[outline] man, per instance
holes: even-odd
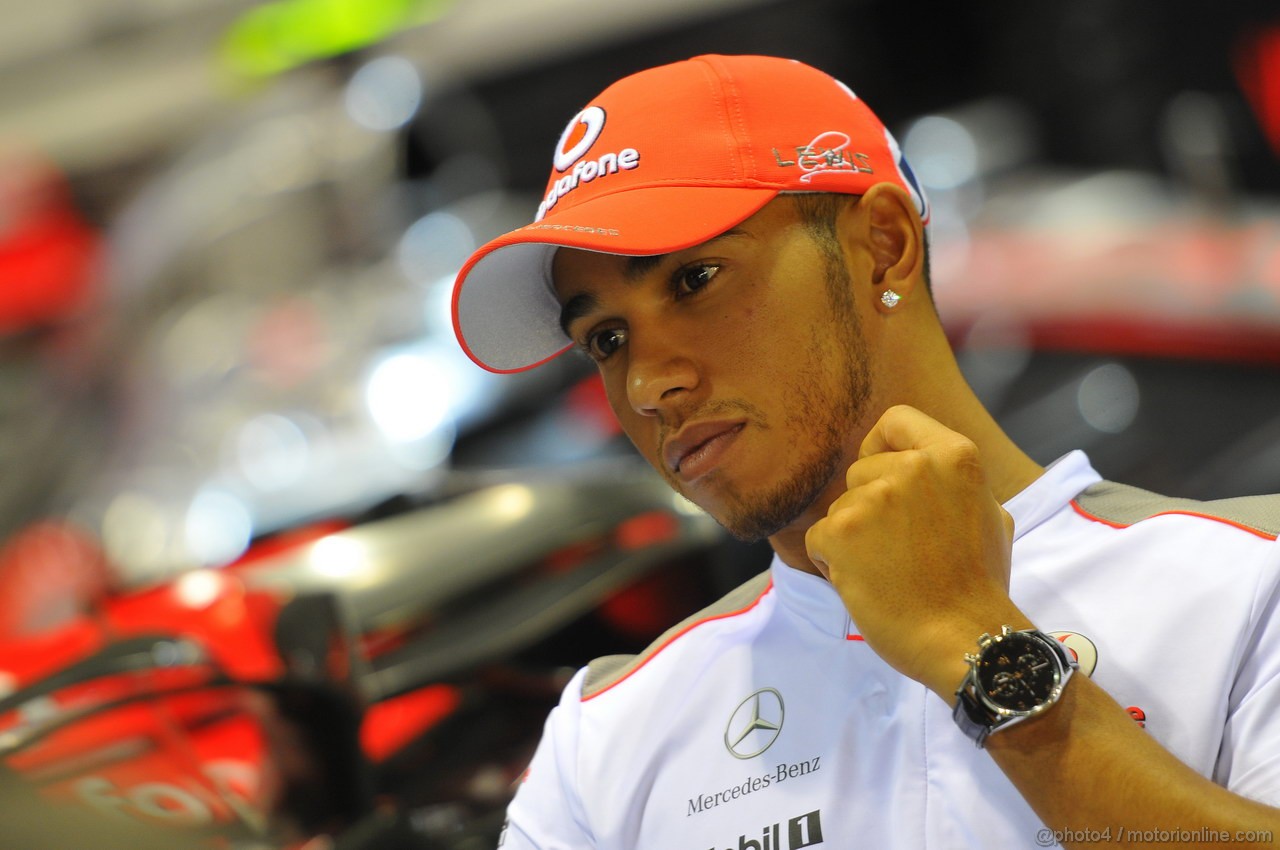
[[[925,228],[929,209],[892,137],[850,89],[807,65],[775,58],[706,56],[642,72],[613,84],[573,119],[561,139],[538,220],[480,248],[460,273],[453,303],[459,339],[474,361],[495,372],[527,369],[575,344],[597,362],[614,412],[641,453],[672,485],[740,537],[769,539],[777,555],[769,573],[670,631],[638,657],[595,661],[570,683],[509,812],[506,847],[788,850],[804,847],[1032,847],[1056,844],[1275,846],[1280,830],[1280,568],[1280,499],[1204,504],[1168,499],[1101,481],[1078,451],[1043,470],[1007,438],[962,380],[928,293]]]

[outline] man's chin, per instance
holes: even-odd
[[[671,476],[667,476],[668,482],[674,490],[704,511],[732,536],[744,542],[753,543],[771,536],[777,529],[771,530],[774,518],[760,515],[759,511],[742,504],[740,500],[730,497],[726,498],[726,492],[719,490],[713,492],[707,487],[685,487]]]
[[[748,493],[722,482],[725,486],[717,487],[714,494],[685,492],[684,495],[704,510],[734,537],[745,542],[753,543],[773,536],[802,522],[819,501],[836,473],[841,468],[836,456],[830,453],[803,467],[791,478],[773,485],[772,489],[759,488]]]
[[[750,505],[719,506],[719,510],[702,508],[733,537],[747,543],[754,543],[769,538],[790,526],[801,517],[809,504],[799,505],[789,502],[766,501],[762,504]]]

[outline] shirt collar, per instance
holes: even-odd
[[[775,554],[771,566],[772,582],[780,604],[792,615],[807,621],[825,633],[845,638],[852,629],[848,612],[837,592],[827,580],[819,576],[789,567]]]
[[[1094,470],[1084,452],[1077,450],[1064,455],[1050,465],[1040,477],[1005,503],[1004,507],[1014,519],[1015,526],[1014,537],[1015,541],[1068,505],[1083,490],[1102,479],[1098,472]]]
[[[1064,455],[1048,467],[1042,475],[1003,505],[1014,519],[1016,540],[1064,508],[1083,490],[1102,479],[1083,452],[1077,450]],[[839,595],[829,583],[821,577],[788,567],[775,553],[770,569],[774,588],[780,602],[791,614],[807,621],[823,632],[845,639],[856,639],[856,629]]]

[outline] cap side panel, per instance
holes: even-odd
[[[754,167],[751,146],[751,135],[743,108],[741,94],[735,77],[723,67],[723,61],[720,57],[710,56],[705,58],[713,73],[716,86],[716,101],[722,109],[722,122],[725,128],[725,142],[727,150],[733,152],[734,180],[753,180],[759,177]]]

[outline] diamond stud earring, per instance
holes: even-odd
[[[901,296],[892,289],[887,289],[882,295],[880,300],[887,308],[891,309],[895,307],[901,299]]]

